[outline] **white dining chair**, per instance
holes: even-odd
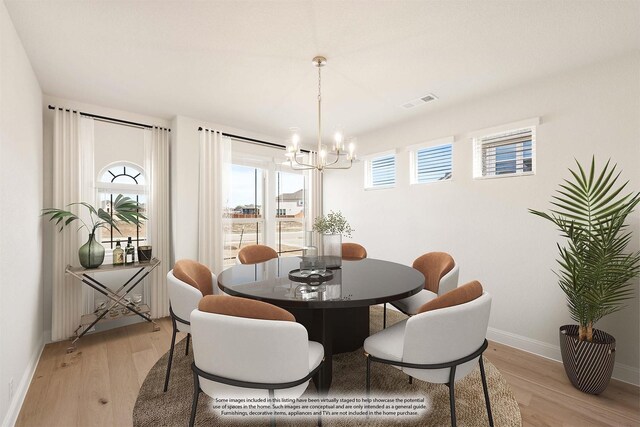
[[[193,336],[194,362],[192,366],[194,377],[194,389],[190,425],[194,426],[199,394],[203,392],[210,396],[248,398],[246,397],[296,399],[302,395],[311,379],[321,368],[324,357],[324,349],[321,343],[309,341],[306,328],[295,321],[295,317],[286,310],[264,302],[232,296],[217,295],[204,297],[191,315],[191,332]],[[271,416],[271,424],[275,426],[275,417]]]
[[[413,263],[412,267],[422,272],[425,277],[425,287],[418,293],[406,298],[391,302],[392,305],[405,314],[410,315],[415,315],[421,306],[440,295],[442,295],[456,288],[458,284],[459,272],[459,268],[451,255],[443,252],[431,252],[418,257]],[[386,303],[383,309],[383,327],[386,328]]]
[[[200,299],[204,296],[213,294],[214,285],[217,277],[204,265],[192,260],[183,259],[176,262],[173,269],[167,273],[167,284],[170,303],[169,310],[172,322],[172,337],[163,391],[167,392],[168,387],[177,331],[187,333],[185,355],[189,353],[190,327],[190,314],[198,305]]]
[[[448,385],[452,426],[456,425],[454,385],[456,381],[468,375],[479,364],[489,425],[493,426],[493,421],[482,355],[488,344],[486,337],[491,305],[491,295],[483,291],[480,282],[473,281],[426,303],[419,309],[417,314],[391,326],[367,338],[364,343],[364,349],[367,361],[366,380],[366,392],[370,392],[371,363],[376,362],[391,365],[409,375],[410,381],[414,378],[430,382]]]

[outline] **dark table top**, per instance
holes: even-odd
[[[250,265],[236,265],[225,270],[218,276],[218,286],[227,294],[264,301],[283,307],[312,308],[336,308],[361,307],[393,301],[418,293],[424,286],[424,277],[422,273],[410,267],[397,263],[369,258],[359,261],[342,261],[342,268],[333,270],[334,276],[332,280],[324,284],[320,292],[312,292],[304,295],[300,293],[300,284],[289,279],[288,274],[291,270],[298,269],[301,259],[297,257],[282,257],[258,264]]]

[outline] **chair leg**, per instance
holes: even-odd
[[[199,378],[196,372],[194,371],[193,370],[194,380],[194,391],[192,405],[189,427],[193,427],[195,423],[196,412],[200,390],[199,383]]]
[[[455,401],[454,387],[455,379],[455,373],[456,367],[454,366],[450,368],[449,384],[449,398],[450,402],[451,422],[452,427],[456,427]]]
[[[186,339],[186,346],[185,355],[188,355],[189,353],[189,348],[190,340],[191,336],[190,333],[188,333]]]
[[[371,361],[369,355],[370,354],[365,353],[367,363],[366,368],[366,397],[368,401],[370,397],[370,373]],[[371,402],[366,402],[367,408],[367,413],[366,417],[367,421],[369,419],[370,407]]]
[[[388,304],[384,303],[383,308],[383,329],[387,328],[386,327],[386,309],[387,305]]]
[[[488,390],[482,355],[480,355],[479,360],[480,370],[483,388],[484,395],[489,423],[490,426],[493,427],[493,421]]]
[[[322,427],[322,410],[320,410],[318,416],[318,427]],[[321,397],[320,391],[318,389],[318,399],[322,398]]]
[[[273,389],[268,389],[269,394],[269,398],[271,403],[271,406],[270,427],[274,427],[276,426],[275,415],[275,404],[274,400],[275,394]]]
[[[177,330],[176,320],[172,317],[172,322],[173,328],[172,337],[169,355],[167,368],[164,386],[163,392],[167,392],[169,381],[172,362],[174,349]]]
[[[367,353],[366,358],[367,362],[366,371],[366,390],[367,398],[369,397],[370,391],[370,369],[371,363],[369,355]]]

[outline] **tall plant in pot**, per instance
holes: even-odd
[[[640,192],[623,192],[629,182],[617,183],[621,172],[616,172],[617,165],[610,166],[610,161],[597,173],[594,157],[587,172],[576,159],[577,170],[568,169],[573,179],[565,180],[552,198],[553,207],[548,213],[530,209],[531,213],[552,222],[566,239],[566,245],[557,245],[559,252],[559,269],[555,272],[559,279],[559,284],[566,296],[570,316],[578,325],[565,325],[560,328],[560,345],[565,371],[575,387],[586,393],[599,394],[608,386],[615,360],[615,337],[593,327],[599,319],[623,308],[625,300],[633,297],[633,280],[640,272],[640,252],[629,253],[626,249],[633,235],[625,221],[640,201]]]
[[[89,234],[89,239],[84,245],[80,247],[78,252],[80,263],[84,268],[97,268],[104,262],[105,249],[96,239],[96,231],[100,228],[108,229],[110,227],[120,232],[116,222],[120,221],[138,226],[142,221],[147,219],[142,212],[143,210],[140,204],[129,197],[119,194],[114,200],[110,213],[101,208],[96,208],[85,202],[70,203],[67,208],[76,205],[84,207],[88,210],[88,222],[86,222],[75,213],[69,210],[54,208],[46,208],[42,210],[42,216],[49,217],[49,221],[54,221],[60,232],[66,227],[77,221],[81,224],[77,231],[85,228]]]
[[[351,233],[354,231],[340,211],[337,212],[331,211],[326,215],[317,217],[314,222],[313,230],[321,234],[323,241],[323,251],[328,267],[337,266],[341,266],[342,254],[342,236],[351,237]]]

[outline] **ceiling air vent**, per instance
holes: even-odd
[[[406,109],[410,109],[427,103],[438,99],[438,97],[431,93],[415,99],[407,102],[402,105],[402,107]]]
[[[432,94],[428,94],[420,98],[422,101],[426,103],[427,102],[433,101],[439,98]]]

